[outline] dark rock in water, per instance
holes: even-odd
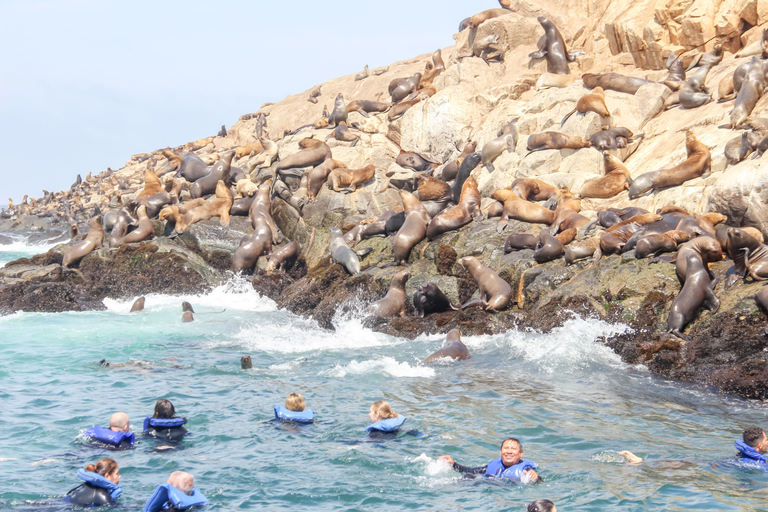
[[[5,235],[0,234],[0,245],[9,245],[15,241],[11,238]]]

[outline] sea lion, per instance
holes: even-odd
[[[632,131],[625,127],[616,127],[601,130],[590,137],[590,144],[597,149],[601,151],[614,150],[625,147],[636,138],[642,137],[643,134],[634,135]]]
[[[653,233],[646,235],[635,243],[635,254],[636,258],[640,259],[652,256],[656,256],[661,253],[674,252],[680,244],[688,241],[690,237],[687,233],[677,230],[673,230],[661,234]]]
[[[163,191],[162,182],[152,170],[146,169],[144,176],[145,184],[142,190],[138,193],[136,197],[137,199],[145,197],[148,197]]]
[[[516,131],[504,134],[490,141],[484,145],[481,151],[481,158],[483,164],[489,172],[493,172],[495,169],[492,162],[506,149],[510,153],[514,153],[517,142],[517,132]]]
[[[321,86],[319,85],[313,89],[309,92],[308,101],[314,104],[318,103],[317,97],[318,98],[321,94]]]
[[[439,235],[448,231],[456,230],[469,223],[474,219],[482,216],[479,206],[481,197],[474,177],[469,176],[464,182],[458,204],[443,211],[431,219],[427,227],[427,236],[430,241]]]
[[[764,93],[766,80],[764,64],[756,58],[753,57],[737,95],[734,107],[730,113],[730,127],[735,128],[741,126],[751,114],[755,106]]]
[[[334,169],[341,167],[346,167],[346,164],[332,158],[328,158],[319,165],[316,166],[307,173],[308,183],[308,192],[310,201],[314,200],[324,184],[326,183],[328,176]]]
[[[480,58],[487,64],[490,66],[489,60],[503,61],[503,53],[500,48],[494,46],[499,40],[499,34],[489,34],[484,37],[475,39],[472,44],[472,56]]]
[[[330,250],[333,261],[340,264],[345,267],[348,272],[352,275],[358,275],[361,271],[360,261],[356,253],[344,242],[343,235],[340,229],[336,227],[330,227],[331,237]]]
[[[558,239],[551,235],[548,230],[544,229],[539,232],[539,242],[534,251],[534,258],[537,263],[540,264],[558,259],[564,255],[564,248]]]
[[[134,226],[137,220],[132,215],[128,208],[124,206],[117,211],[117,218],[111,230],[108,245],[111,248],[115,248],[120,246],[124,237],[127,235],[129,227]]]
[[[734,260],[735,274],[739,277],[745,277],[747,274],[755,280],[760,281],[768,279],[768,246],[759,242],[758,240],[748,234],[744,230],[737,228],[730,228],[727,230],[728,242],[728,248],[729,256]]]
[[[256,141],[236,148],[234,157],[237,161],[245,156],[252,156],[262,152],[264,148],[261,142]]]
[[[234,156],[234,151],[226,151],[221,157],[217,163],[212,167],[210,172],[205,176],[197,180],[189,186],[190,195],[193,199],[202,197],[209,194],[214,193],[217,189],[219,180],[223,182],[225,186],[228,186],[230,179],[230,174],[231,162]]]
[[[545,38],[543,43],[537,52],[530,53],[528,58],[537,59],[546,57],[548,66],[547,72],[564,75],[571,74],[567,62],[573,62],[577,56],[584,52],[575,52],[569,53],[564,40],[560,32],[550,20],[543,16],[539,16],[537,20],[545,31]]]
[[[564,117],[561,122],[561,128],[562,128],[567,119],[573,114],[577,112],[581,114],[585,114],[591,111],[596,113],[603,118],[607,118],[610,117],[610,112],[605,103],[605,94],[603,89],[598,86],[593,89],[590,93],[584,95],[578,100],[575,108],[567,114]]]
[[[255,231],[258,225],[260,226],[262,221],[269,229],[270,240],[274,243],[282,243],[282,235],[274,220],[271,215],[271,196],[270,192],[273,184],[273,179],[267,179],[260,185],[254,200],[249,210],[249,218]]]
[[[550,149],[578,149],[590,146],[590,141],[578,136],[571,136],[558,132],[549,131],[530,135],[527,142],[527,148],[529,152],[526,156],[533,152]]]
[[[396,158],[395,163],[402,167],[412,169],[418,172],[432,172],[436,166],[436,163],[424,156],[414,152],[409,152],[401,151]]]
[[[259,257],[263,255],[269,255],[272,251],[272,244],[280,242],[278,229],[273,220],[270,213],[271,205],[271,197],[270,193],[273,182],[271,178],[261,184],[249,210],[249,217],[254,230],[252,234],[247,236],[242,239],[232,258],[232,271],[236,273],[249,271],[254,268]]]
[[[687,271],[687,257],[691,254],[695,255],[707,267],[709,263],[722,260],[723,256],[721,246],[714,237],[706,236],[699,236],[680,245],[675,259],[676,263],[676,274],[681,283],[684,282]]]
[[[278,147],[276,143],[270,139],[266,138],[261,138],[260,142],[263,147],[263,151],[251,158],[246,165],[246,171],[250,174],[254,169],[261,168],[266,168],[271,166],[278,158]]]
[[[267,268],[266,267],[267,273],[271,273],[276,270],[280,270],[284,272],[292,267],[295,263],[301,251],[300,245],[296,241],[292,241],[287,244],[273,251],[268,261]]]
[[[392,108],[390,109],[387,117],[390,122],[395,120],[402,116],[409,109],[422,101],[422,98],[413,98],[415,99],[400,102],[392,106]]]
[[[406,217],[404,223],[395,235],[392,241],[394,256],[394,261],[396,265],[406,265],[412,248],[424,239],[426,235],[427,227],[431,219],[430,215],[418,199],[412,194],[404,190],[400,190],[400,195],[403,202]]]
[[[464,145],[459,156],[445,164],[441,171],[439,178],[444,181],[450,181],[455,179],[457,175],[463,160],[471,154],[475,152],[476,148],[476,142],[468,140]],[[500,132],[498,136],[503,135]]]
[[[621,160],[612,155],[607,151],[603,151],[605,174],[601,177],[587,181],[583,184],[580,190],[579,195],[584,198],[610,198],[615,196],[624,190],[628,190],[632,181],[630,172]]]
[[[229,188],[221,179],[216,186],[214,200],[190,210],[183,217],[180,222],[176,222],[176,232],[181,233],[194,223],[202,220],[206,220],[214,216],[219,216],[221,225],[228,226],[230,221],[230,217],[229,212],[234,200],[234,196]]]
[[[331,134],[325,138],[333,138],[339,141],[347,142],[351,142],[350,147],[354,147],[357,143],[360,138],[360,136],[351,132],[349,128],[345,122],[340,122],[336,127]]]
[[[591,89],[599,86],[604,90],[612,90],[626,93],[634,95],[643,85],[655,83],[649,80],[625,76],[618,73],[594,74],[590,73],[586,73],[581,76],[585,86]]]
[[[387,293],[384,298],[372,304],[366,309],[365,314],[371,316],[382,318],[389,318],[397,315],[404,317],[406,313],[406,300],[405,285],[410,277],[410,273],[406,270],[396,272],[392,279]]]
[[[510,304],[512,295],[512,288],[507,282],[498,276],[498,274],[488,267],[482,264],[476,257],[471,256],[467,256],[460,259],[459,263],[467,269],[478,284],[480,296],[479,302],[485,311],[497,312],[503,310]],[[471,304],[469,302],[462,306],[462,310]]]
[[[191,304],[187,301],[183,301],[182,304],[182,311],[185,312],[190,312],[194,313],[194,310]]]
[[[470,17],[468,27],[473,28],[478,26],[482,23],[490,19],[510,13],[511,11],[507,9],[501,8],[495,8],[493,9],[489,9],[476,14]]]
[[[686,79],[685,83],[681,88],[679,92],[679,102],[682,108],[696,108],[712,101],[711,93],[705,85],[705,81],[711,66],[702,66],[693,75]]]
[[[71,265],[80,261],[85,256],[89,254],[94,250],[102,247],[104,232],[102,226],[102,219],[100,214],[91,219],[89,226],[90,228],[85,240],[67,248],[63,255],[62,266],[65,269]]]
[[[415,73],[413,76],[400,80],[394,88],[392,88],[392,82],[390,85],[390,94],[392,99],[392,103],[398,103],[404,99],[413,92],[417,91],[422,75],[421,73]]]
[[[601,242],[600,236],[596,236],[591,238],[565,247],[564,257],[567,265],[569,265],[586,258],[592,257],[595,262],[602,257]]]
[[[537,80],[535,87],[538,90],[550,87],[564,88],[572,84],[577,78],[575,75],[560,75],[552,73],[542,73]]]
[[[299,144],[303,149],[281,160],[274,169],[279,173],[291,169],[295,169],[319,165],[328,159],[332,157],[331,149],[325,142],[315,139],[303,139]]]
[[[215,137],[211,136],[212,137],[208,137],[201,139],[199,139],[193,142],[189,142],[184,145],[184,151],[190,152],[198,150],[212,143]]]
[[[459,329],[452,329],[447,335],[446,339],[442,348],[433,353],[424,360],[425,364],[429,363],[441,358],[448,358],[461,360],[465,360],[470,358],[468,350],[461,340]]]
[[[449,185],[441,180],[422,173],[416,176],[417,190],[415,194],[430,216],[433,217],[446,208],[453,205],[453,191]]]
[[[713,292],[713,286],[708,272],[701,260],[695,254],[689,254],[687,259],[685,282],[681,291],[673,302],[666,324],[668,332],[686,341],[691,341],[690,337],[681,332],[696,316],[700,306],[706,307],[714,314],[719,310],[720,302]]]
[[[550,225],[549,232],[554,235],[561,231],[565,231],[571,229],[579,229],[590,223],[590,219],[580,214],[581,208],[581,201],[575,198],[571,192],[564,188],[558,201],[558,205],[554,212],[554,217]]]
[[[365,117],[369,117],[369,113],[387,112],[392,107],[391,103],[386,103],[368,100],[356,100],[347,104],[346,108],[348,113],[357,112]]]
[[[497,230],[500,234],[506,226],[509,219],[519,220],[531,223],[551,224],[556,216],[554,212],[537,204],[523,199],[510,190],[504,189],[499,189],[492,194],[492,198],[504,203],[504,209],[502,215],[497,224]]]
[[[743,160],[753,152],[753,148],[749,140],[749,132],[744,132],[740,135],[730,140],[724,147],[724,153],[727,163],[733,166]]]
[[[718,85],[718,103],[730,100],[735,98],[734,81],[734,73],[732,72],[724,76],[720,81]]]
[[[451,303],[447,296],[441,291],[437,284],[429,282],[421,285],[413,296],[413,303],[419,317],[422,318],[432,313],[438,313],[450,310],[458,310]]]
[[[458,204],[460,201],[460,196],[463,192],[463,186],[466,180],[474,169],[480,164],[482,157],[481,152],[474,152],[465,158],[462,162],[453,184],[451,187],[453,191],[453,201]]]
[[[367,64],[366,64],[363,71],[362,72],[355,75],[354,80],[357,81],[363,80],[369,76],[369,69]]]
[[[511,252],[521,250],[535,250],[540,241],[539,236],[534,234],[526,234],[514,233],[509,235],[505,242],[504,249],[505,254]]]
[[[629,189],[629,199],[632,200],[649,194],[655,190],[681,185],[686,181],[696,178],[709,176],[711,169],[711,154],[708,147],[696,139],[689,129],[686,133],[686,147],[687,157],[685,161],[672,168],[643,174],[634,180]]]
[[[184,312],[182,316],[182,323],[189,323],[194,321],[194,316],[192,312]]]
[[[683,60],[678,57],[675,53],[670,53],[667,62],[668,75],[665,79],[660,81],[669,87],[676,90],[681,87],[686,78],[686,72],[685,67],[683,64]]]
[[[241,369],[251,369],[253,368],[252,359],[250,355],[243,355],[245,356],[241,356]]]
[[[339,93],[336,98],[334,103],[334,107],[328,119],[330,126],[335,126],[342,122],[346,123],[348,115],[345,102],[342,93]]]
[[[304,206],[305,202],[295,196],[287,184],[281,180],[277,180],[273,182],[272,194],[272,198],[279,197],[293,208],[300,214]],[[302,181],[306,182],[307,172],[302,177]]]
[[[144,309],[145,301],[145,297],[142,296],[135,300],[130,310],[131,313],[136,312],[142,311]]]
[[[703,67],[705,66],[714,67],[722,61],[724,56],[723,44],[717,43],[710,52],[702,53],[695,56],[685,70],[689,71],[695,67]]]
[[[344,191],[353,192],[372,180],[375,175],[375,166],[372,164],[368,164],[363,167],[358,169],[350,169],[343,167],[338,167],[331,171],[328,176],[327,183],[327,187],[337,192],[344,190]]]
[[[118,210],[111,210],[103,215],[102,222],[102,226],[105,232],[111,232],[118,218]]]
[[[160,220],[164,220],[168,222],[172,222],[175,224],[181,221],[184,215],[189,211],[206,203],[205,199],[200,198],[173,205],[168,205],[163,208],[158,216]],[[112,237],[110,237],[110,247],[112,247]]]
[[[145,205],[140,205],[137,210],[138,220],[138,227],[126,235],[121,242],[121,245],[131,243],[141,242],[154,236],[155,232],[154,225],[147,215]]]
[[[191,183],[205,176],[209,173],[208,167],[202,159],[193,154],[187,154],[182,159],[181,165],[176,175],[178,177],[182,177]]]
[[[528,201],[546,201],[553,204],[557,202],[561,193],[561,189],[545,182],[534,178],[516,178],[511,185],[511,190],[521,198]]]

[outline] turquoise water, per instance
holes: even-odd
[[[473,358],[424,367],[418,363],[442,344],[440,336],[424,336],[412,341],[375,333],[362,327],[359,314],[336,319],[336,332],[321,331],[314,323],[277,309],[272,301],[258,296],[247,283],[234,281],[203,296],[147,295],[144,312],[128,314],[132,301],[105,300],[106,311],[50,314],[18,313],[0,319],[0,509],[55,510],[29,501],[57,498],[79,484],[75,471],[105,455],[118,461],[124,490],[118,508],[139,511],[152,492],[173,470],[188,470],[212,504],[204,510],[523,510],[532,499],[550,498],[561,511],[722,510],[765,510],[768,474],[718,464],[734,455],[733,442],[747,425],[765,425],[764,406],[716,394],[713,390],[667,382],[626,364],[594,339],[624,329],[596,321],[573,320],[548,335],[514,331],[500,336],[464,336]],[[133,451],[109,452],[86,445],[82,433],[93,424],[106,424],[112,411],[125,410],[137,432],[158,398],[170,398],[191,432],[176,450],[159,451],[155,440],[142,437]],[[481,465],[498,456],[498,442],[512,435],[523,440],[525,456],[537,462],[545,482],[534,487],[462,478],[436,459],[443,453],[466,465]],[[386,398],[395,410],[409,418],[395,439],[370,441],[364,434],[370,402]],[[317,417],[313,425],[295,427],[274,422],[272,409],[291,392],[301,392]],[[188,299],[196,309],[195,323],[182,324],[180,302]],[[647,464],[627,465],[617,453],[626,448],[646,458]],[[255,368],[241,371],[239,360],[243,354],[251,354]],[[106,368],[98,364],[101,359],[130,365]]]

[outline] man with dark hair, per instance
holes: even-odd
[[[768,460],[764,454],[768,451],[768,439],[762,429],[758,427],[751,427],[744,430],[743,435],[743,440],[734,442],[739,454],[741,462],[750,463],[755,463],[763,465],[768,465]]]
[[[536,482],[541,480],[536,471],[537,465],[529,460],[522,459],[523,449],[521,442],[515,438],[507,438],[502,442],[500,450],[500,457],[483,466],[475,467],[469,467],[458,464],[448,455],[441,456],[439,460],[452,465],[453,469],[464,474],[483,474],[488,477],[499,478],[508,478],[518,482]]]

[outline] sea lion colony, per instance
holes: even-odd
[[[423,71],[393,78],[376,99],[346,99],[342,93],[328,94],[318,85],[308,94],[311,104],[333,97],[331,112],[312,122],[281,134],[269,133],[268,111],[243,116],[241,120],[257,119],[250,139],[225,148],[227,131],[175,148],[132,156],[131,165],[145,164],[143,181],[111,170],[76,181],[69,190],[24,200],[1,213],[6,218],[18,215],[59,216],[73,225],[88,218],[92,229],[83,242],[74,243],[64,254],[65,266],[74,265],[90,252],[101,247],[105,235],[111,248],[148,239],[160,231],[156,219],[169,227],[164,231],[174,237],[202,220],[217,216],[224,227],[232,216],[249,216],[253,232],[241,241],[233,259],[232,271],[252,273],[259,257],[271,257],[267,272],[285,271],[303,252],[297,242],[286,239],[273,220],[273,201],[282,201],[295,210],[296,222],[303,222],[301,211],[321,193],[353,194],[362,188],[374,187],[377,193],[396,187],[404,205],[350,226],[333,227],[327,263],[339,263],[353,276],[366,269],[365,254],[353,249],[358,242],[372,236],[390,236],[395,259],[387,265],[405,267],[425,253],[412,250],[425,239],[431,241],[480,219],[498,217],[497,230],[504,231],[510,219],[537,225],[538,234],[510,233],[503,251],[532,250],[536,265],[562,258],[568,263],[635,251],[635,257],[652,257],[664,265],[664,253],[674,253],[684,293],[673,305],[674,317],[668,321],[669,331],[678,337],[703,306],[717,307],[706,265],[727,255],[735,261],[736,276],[759,280],[768,279],[768,252],[759,231],[739,230],[720,214],[694,215],[673,205],[651,212],[635,207],[602,207],[595,199],[610,200],[627,191],[630,200],[710,175],[713,151],[690,130],[679,140],[687,155],[670,168],[637,173],[622,162],[643,143],[643,134],[615,124],[606,103],[607,90],[633,95],[648,84],[663,84],[670,89],[663,108],[696,109],[715,100],[707,83],[708,73],[725,60],[722,48],[693,56],[685,69],[683,57],[670,53],[667,79],[655,81],[615,73],[583,74],[584,91],[568,115],[550,124],[580,130],[579,118],[595,112],[603,129],[594,133],[529,132],[524,140],[527,153],[517,146],[524,118],[515,118],[501,127],[493,140],[455,140],[457,154],[444,158],[402,150],[393,163],[404,171],[398,175],[366,161],[353,170],[332,149],[373,144],[369,120],[376,119],[381,133],[398,147],[403,135],[393,122],[438,92],[441,82],[434,79],[467,59],[482,59],[488,67],[504,65],[504,55],[511,50],[499,33],[473,39],[469,52],[446,64],[439,49],[431,55]],[[768,121],[754,113],[768,80],[768,45],[764,31],[759,45],[718,85],[719,101],[735,102],[723,129],[743,130],[722,149],[729,164],[737,164],[755,151],[760,156],[768,145]],[[479,169],[495,172],[494,162],[504,153],[519,153],[524,160],[541,151],[575,151],[592,147],[603,153],[603,169],[592,169],[597,176],[574,191],[533,177],[521,177],[483,197],[477,183]],[[546,58],[549,73],[539,79],[540,86],[566,87],[574,80],[558,80],[557,75],[567,75],[583,51],[569,52],[563,37],[553,22],[542,16],[536,18],[545,31],[539,47],[529,55],[532,62]],[[461,259],[478,283],[480,298],[463,306],[478,304],[492,314],[522,301],[512,291],[523,283],[509,283],[474,257]],[[391,307],[370,306],[377,316],[405,315],[404,283],[410,275],[402,270],[395,275],[399,284],[398,299],[381,299]],[[503,5],[463,20],[460,30],[477,31],[486,21],[512,13]],[[355,82],[386,73],[385,68],[368,73],[367,67]],[[297,150],[284,154],[289,136],[299,140]],[[447,299],[427,301],[446,310],[455,309]],[[421,316],[437,310],[420,303],[415,306]],[[582,200],[591,200],[596,206],[582,215]],[[428,295],[445,296],[433,282]],[[516,168],[501,169],[515,177]]]

